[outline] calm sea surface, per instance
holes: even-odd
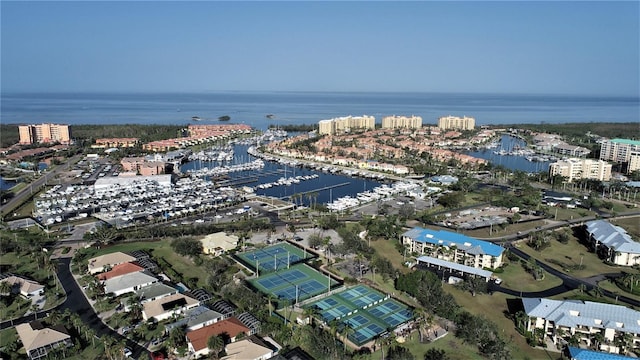
[[[329,92],[211,92],[207,93],[159,93],[155,94],[139,93],[132,94],[114,93],[56,93],[22,94],[2,93],[0,108],[0,123],[39,123],[46,122],[76,124],[186,124],[191,122],[192,115],[203,119],[200,123],[218,123],[217,118],[224,115],[232,117],[230,123],[244,123],[263,130],[270,124],[311,124],[323,119],[349,115],[373,115],[379,123],[384,115],[420,115],[425,124],[435,124],[440,116],[450,115],[475,117],[477,125],[490,124],[591,122],[640,122],[640,99],[629,97],[560,96],[546,95],[478,94],[410,93],[351,93]],[[265,117],[269,114],[275,115],[272,120]]]

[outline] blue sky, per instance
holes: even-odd
[[[17,2],[1,1],[1,91],[161,91],[349,91],[527,93],[640,96],[640,3],[636,1],[618,2],[160,2]]]

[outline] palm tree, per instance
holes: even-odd
[[[50,279],[51,275],[56,273],[58,268],[59,263],[57,259],[53,258],[50,258],[47,263],[45,267],[48,273],[47,278]],[[57,281],[56,284],[57,286]]]
[[[600,332],[598,332],[591,335],[591,339],[594,349],[599,351],[600,350],[600,346],[604,340],[604,335]]]
[[[621,352],[625,355],[627,355],[633,343],[633,337],[630,333],[624,332],[618,332],[615,337],[614,340],[614,344],[618,347],[619,347]]]
[[[133,319],[136,320],[140,319],[142,316],[142,304],[141,306],[140,300],[137,295],[132,295],[128,300],[129,311]]]
[[[220,352],[224,347],[225,344],[223,338],[219,335],[215,336],[211,336],[207,341],[207,345],[209,349],[212,353],[212,355],[216,360],[218,357]]]
[[[59,310],[55,309],[49,313],[48,319],[50,323],[50,324],[55,325],[59,323],[63,318],[63,315]]]
[[[0,295],[3,296],[10,296],[12,292],[12,287],[9,283],[5,281],[1,281],[0,284]]]
[[[34,316],[34,320],[37,320],[37,314],[38,310],[40,310],[39,306],[37,304],[33,303],[30,307],[30,310],[33,312]]]

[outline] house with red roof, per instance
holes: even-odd
[[[115,277],[124,275],[136,272],[144,271],[144,268],[134,263],[123,263],[115,266],[109,271],[98,275],[98,280],[107,280]]]
[[[247,336],[251,334],[251,330],[235,317],[229,318],[187,333],[186,335],[188,344],[189,351],[193,354],[194,358],[209,355],[209,350],[207,343],[210,337],[221,335],[226,333],[229,337],[232,344],[241,333]]]

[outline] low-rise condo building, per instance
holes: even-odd
[[[415,129],[420,129],[422,126],[422,117],[413,115],[409,117],[407,116],[398,116],[395,115],[382,118],[382,128],[385,129],[406,128]]]
[[[609,181],[611,178],[612,165],[602,160],[584,159],[571,158],[569,159],[556,162],[549,165],[549,173],[551,177],[558,175],[565,177],[569,183],[577,179],[593,179],[601,181]]]
[[[634,241],[631,237],[623,228],[614,225],[604,220],[594,220],[586,223],[586,232],[592,248],[600,257],[617,265],[631,266],[640,264],[640,243]]]
[[[522,303],[526,317],[526,330],[532,332],[536,329],[543,329],[545,334],[555,343],[566,341],[571,338],[576,337],[582,346],[590,346],[595,342],[598,350],[613,353],[620,353],[620,338],[624,337],[629,340],[628,347],[637,349],[640,344],[640,312],[630,309],[625,306],[577,300],[554,300],[542,298],[523,298]]]
[[[463,116],[464,117],[459,117],[448,115],[450,116],[440,117],[438,121],[438,128],[445,130],[451,129],[468,130],[473,130],[475,127],[475,118]]]
[[[329,134],[327,135],[341,134],[353,130],[358,129],[371,130],[375,129],[375,117],[364,115],[362,116],[351,116],[341,117],[325,120],[321,120],[319,123],[319,128],[318,133],[322,135]]]
[[[401,239],[402,244],[406,246],[410,252],[415,252],[435,258],[457,263],[476,268],[488,268],[493,269],[497,268],[502,264],[504,248],[492,243],[471,238],[461,234],[445,231],[438,231],[416,227],[402,234]]]

